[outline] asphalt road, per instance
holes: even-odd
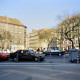
[[[45,57],[43,62],[46,63],[70,63],[69,56],[69,54],[66,54],[64,59],[64,56],[51,55],[50,57],[50,55],[46,56]]]
[[[0,80],[80,80],[80,64],[63,63],[9,63],[11,64],[5,63],[0,63]]]
[[[74,63],[70,63],[69,60],[69,55],[66,55],[65,58],[65,63],[64,61],[64,57],[62,56],[45,56],[44,61],[40,62],[29,61],[17,62],[19,63],[11,61],[6,61],[0,62],[0,80],[80,80],[80,64]]]

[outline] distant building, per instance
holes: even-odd
[[[0,16],[0,29],[9,31],[10,32],[12,36],[12,40],[7,44],[6,43],[7,47],[5,48],[8,48],[12,50],[13,51],[15,51],[19,49],[24,49],[26,46],[26,29],[27,27],[22,24],[18,19],[8,18],[9,17]]]
[[[34,30],[34,28],[31,33],[29,33],[28,37],[28,41],[27,45],[28,43],[28,48],[36,49],[40,48],[41,49],[45,49],[43,48],[47,49],[48,47],[48,41],[43,39],[39,39],[39,34],[43,31],[47,30],[51,30],[51,32],[54,36],[56,34],[55,30],[51,29],[46,29]],[[53,47],[56,46],[56,42],[55,42],[52,40],[49,47]]]
[[[41,47],[39,39],[38,30],[32,30],[31,34],[30,32],[28,37],[29,39],[29,48],[37,49],[39,47],[40,48]]]

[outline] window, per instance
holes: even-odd
[[[13,32],[13,30],[9,31],[12,32]]]
[[[20,42],[21,44],[21,41]]]
[[[17,33],[17,31],[14,32]]]
[[[18,37],[21,39],[21,36]]]
[[[22,27],[19,27],[19,29],[22,29]]]
[[[1,29],[4,31],[6,31],[6,29]]]
[[[19,33],[21,34],[23,32],[20,31]]]
[[[12,43],[12,41],[9,42]]]
[[[9,26],[12,28],[13,28],[13,25]]]
[[[17,43],[17,41],[14,41],[14,43]]]
[[[5,24],[2,24],[2,26],[5,26]]]
[[[18,28],[18,26],[15,26],[15,28]]]
[[[7,20],[2,20],[5,22]]]
[[[14,36],[14,38],[17,38],[17,36]]]

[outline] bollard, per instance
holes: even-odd
[[[40,56],[38,56],[38,62],[40,62]]]
[[[40,62],[40,57],[38,54],[38,62]],[[39,50],[38,53],[39,54]]]
[[[50,64],[51,62],[51,52],[50,54]]]
[[[63,56],[63,61],[65,64],[65,53]]]
[[[79,63],[79,55],[77,53],[77,63]]]
[[[16,62],[20,62],[18,60],[18,52],[17,54],[17,58]]]

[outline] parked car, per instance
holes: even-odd
[[[80,49],[70,49],[69,52],[70,62],[77,62],[77,56],[79,56],[79,63],[80,61]]]
[[[9,53],[12,52],[8,49],[3,49],[2,52],[5,53]]]
[[[8,53],[4,53],[0,51],[0,61],[7,60],[9,58],[9,54]]]
[[[43,54],[35,53],[34,51],[30,50],[17,50],[16,52],[12,53],[10,53],[10,58],[14,60],[15,61],[16,61],[18,56],[18,60],[31,60],[38,61],[39,58],[41,62],[44,58],[44,55]]]
[[[57,56],[61,55],[64,55],[65,53],[66,52],[58,49],[52,49],[49,51],[43,52],[43,54],[47,55],[51,55],[49,54],[54,55],[59,55]]]

